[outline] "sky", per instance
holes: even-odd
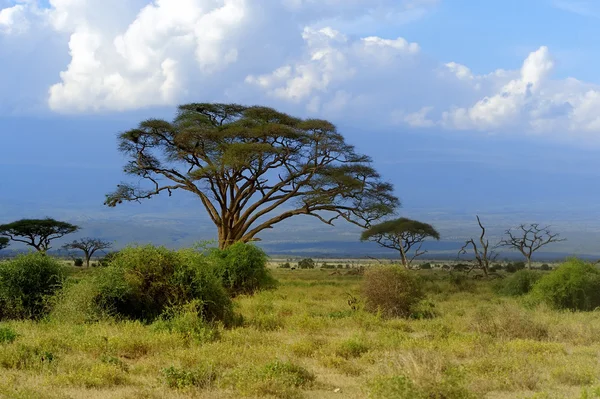
[[[184,194],[110,209],[103,206],[104,195],[126,178],[121,171],[124,161],[117,149],[116,135],[149,117],[172,118],[178,104],[189,102],[219,102],[267,105],[299,117],[327,119],[337,125],[348,141],[373,158],[375,167],[394,185],[403,205],[399,214],[435,224],[447,242],[459,242],[478,232],[474,217],[478,213],[496,235],[520,222],[550,224],[569,240],[549,250],[600,255],[600,208],[596,200],[600,194],[600,79],[599,71],[600,2],[593,0],[191,0],[0,0],[0,223],[22,218],[51,216],[80,223],[83,235],[98,235],[120,244],[151,241],[178,247],[216,236],[198,201]],[[306,243],[306,249],[323,242],[357,243],[359,233],[352,226],[322,227],[311,220],[292,220],[264,238],[264,246]]]

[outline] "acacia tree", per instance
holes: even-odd
[[[218,231],[219,248],[225,248],[238,241],[246,242],[258,240],[256,235],[283,221],[298,215],[310,215],[330,225],[337,219],[341,218],[363,227],[392,212],[399,203],[390,184],[381,181],[379,174],[371,167],[369,157],[356,152],[353,146],[347,144],[334,125],[324,120],[303,120],[263,107],[249,107],[233,104],[189,104],[180,106],[177,116],[172,122],[154,119],[144,121],[135,129],[122,133],[119,138],[119,148],[130,160],[123,171],[149,184],[146,188],[123,183],[106,198],[105,205],[114,206],[125,201],[140,201],[165,192],[171,195],[173,191],[184,190],[192,193],[198,197]]]
[[[2,250],[8,247],[9,245],[9,239],[5,237],[0,237],[0,250]]]
[[[536,223],[532,223],[528,225],[522,224],[513,230],[513,229],[506,230],[505,235],[508,236],[501,240],[500,245],[518,250],[526,259],[528,269],[531,269],[531,258],[534,252],[538,250],[542,247],[548,244],[557,242],[566,241],[566,239],[559,239],[560,233],[553,233],[549,230],[549,226],[541,227]]]
[[[49,218],[43,219],[22,219],[8,224],[0,225],[0,236],[4,236],[15,242],[20,242],[32,247],[38,251],[44,253],[51,248],[50,245],[51,241],[62,237],[79,230],[78,226],[65,222],[59,221]]]
[[[412,261],[419,256],[428,252],[422,249],[423,242],[428,238],[432,238],[439,240],[440,236],[437,230],[429,224],[406,218],[398,218],[400,219],[389,220],[373,226],[364,231],[361,236],[361,241],[372,241],[377,243],[383,247],[396,250],[400,252],[401,262],[405,268],[410,269]],[[411,248],[413,251],[411,255]]]
[[[474,267],[481,269],[484,273],[485,276],[488,276],[490,263],[496,259],[498,255],[490,246],[489,240],[485,237],[486,231],[478,215],[476,215],[477,221],[481,231],[479,242],[480,246],[479,247],[473,238],[466,241],[465,245],[461,248],[458,254],[458,257],[467,253],[467,249],[471,246],[475,259],[476,263]]]
[[[63,245],[63,249],[68,250],[78,250],[83,251],[87,268],[90,266],[90,260],[93,255],[98,251],[112,248],[112,243],[98,239],[90,238],[81,238],[83,239],[76,240],[70,243]]]

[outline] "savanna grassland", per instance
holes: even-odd
[[[387,318],[363,310],[360,287],[362,276],[332,274],[324,270],[277,270],[272,273],[279,283],[277,289],[258,292],[252,296],[239,295],[234,300],[235,313],[242,316],[236,326],[206,326],[190,312],[168,328],[160,321],[149,324],[131,321],[101,321],[85,324],[56,314],[40,321],[5,321],[0,323],[0,398],[235,398],[240,397],[319,398],[600,398],[600,312],[559,312],[540,305],[531,305],[522,299],[497,295],[493,289],[494,282],[458,277],[443,271],[420,271],[425,284],[427,310],[407,318]],[[78,274],[94,273],[93,269]]]

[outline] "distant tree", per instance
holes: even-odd
[[[66,222],[59,221],[49,218],[44,219],[23,219],[8,224],[0,225],[0,236],[8,237],[10,240],[23,243],[34,248],[38,251],[43,253],[50,249],[50,245],[51,241],[62,237],[79,230],[79,227]]]
[[[566,241],[566,239],[559,239],[560,233],[551,233],[549,226],[541,227],[536,223],[528,224],[522,224],[518,227],[514,229],[510,229],[505,232],[506,237],[498,245],[518,250],[525,258],[527,263],[527,268],[531,270],[531,260],[533,253],[540,249],[542,247],[551,243]]]
[[[298,267],[301,269],[314,269],[315,267],[315,263],[313,259],[311,258],[307,258],[300,260],[298,263]]]
[[[432,238],[439,240],[440,236],[437,230],[429,224],[406,218],[400,218],[381,223],[373,226],[364,231],[361,236],[361,241],[370,241],[378,243],[381,247],[392,249],[399,251],[402,264],[406,269],[410,269],[412,261],[416,258],[428,252],[422,249],[423,242],[428,238]]]
[[[476,216],[478,224],[481,230],[479,240],[479,247],[473,238],[466,241],[465,245],[459,251],[458,255],[459,259],[461,255],[467,254],[467,249],[471,246],[476,262],[474,268],[480,269],[487,276],[489,272],[491,262],[495,261],[498,256],[490,246],[489,240],[485,237],[486,231],[478,215]],[[470,272],[472,269],[467,272]]]
[[[148,183],[147,188],[123,184],[106,197],[105,204],[112,207],[125,201],[138,201],[178,190],[188,191],[199,198],[218,231],[219,248],[223,249],[238,241],[245,242],[255,241],[258,234],[289,218],[299,215],[310,215],[329,225],[340,218],[363,227],[392,212],[399,204],[391,185],[382,181],[379,174],[373,168],[369,157],[356,152],[330,122],[323,120],[303,120],[263,107],[249,107],[233,104],[188,104],[180,106],[178,114],[173,122],[151,119],[141,122],[138,128],[124,132],[119,137],[119,150],[130,159],[124,171]]]
[[[63,245],[63,249],[68,250],[79,250],[83,252],[85,260],[86,267],[90,267],[90,260],[93,255],[98,251],[112,248],[112,243],[98,239],[90,238],[81,238],[83,239],[76,240],[70,243]]]
[[[8,247],[9,245],[9,238],[5,237],[0,237],[0,250],[2,250]]]

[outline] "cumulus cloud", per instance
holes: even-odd
[[[455,130],[523,132],[600,132],[600,87],[571,78],[558,80],[553,77],[554,61],[550,49],[543,46],[531,53],[518,68],[476,74],[469,67],[449,60],[435,61],[412,39],[381,33],[377,25],[389,26],[414,19],[436,6],[441,0],[267,0],[258,8],[253,0],[106,0],[51,0],[44,6],[36,0],[0,0],[0,55],[3,59],[9,50],[15,62],[23,63],[27,56],[36,73],[45,73],[43,79],[30,79],[46,97],[50,109],[59,112],[121,111],[151,106],[171,106],[186,101],[223,101],[270,104],[287,111],[372,126],[401,126]],[[25,73],[21,65],[14,64],[15,73],[0,77],[0,88],[8,93],[25,86]],[[38,42],[37,47],[26,45],[29,41]]]

